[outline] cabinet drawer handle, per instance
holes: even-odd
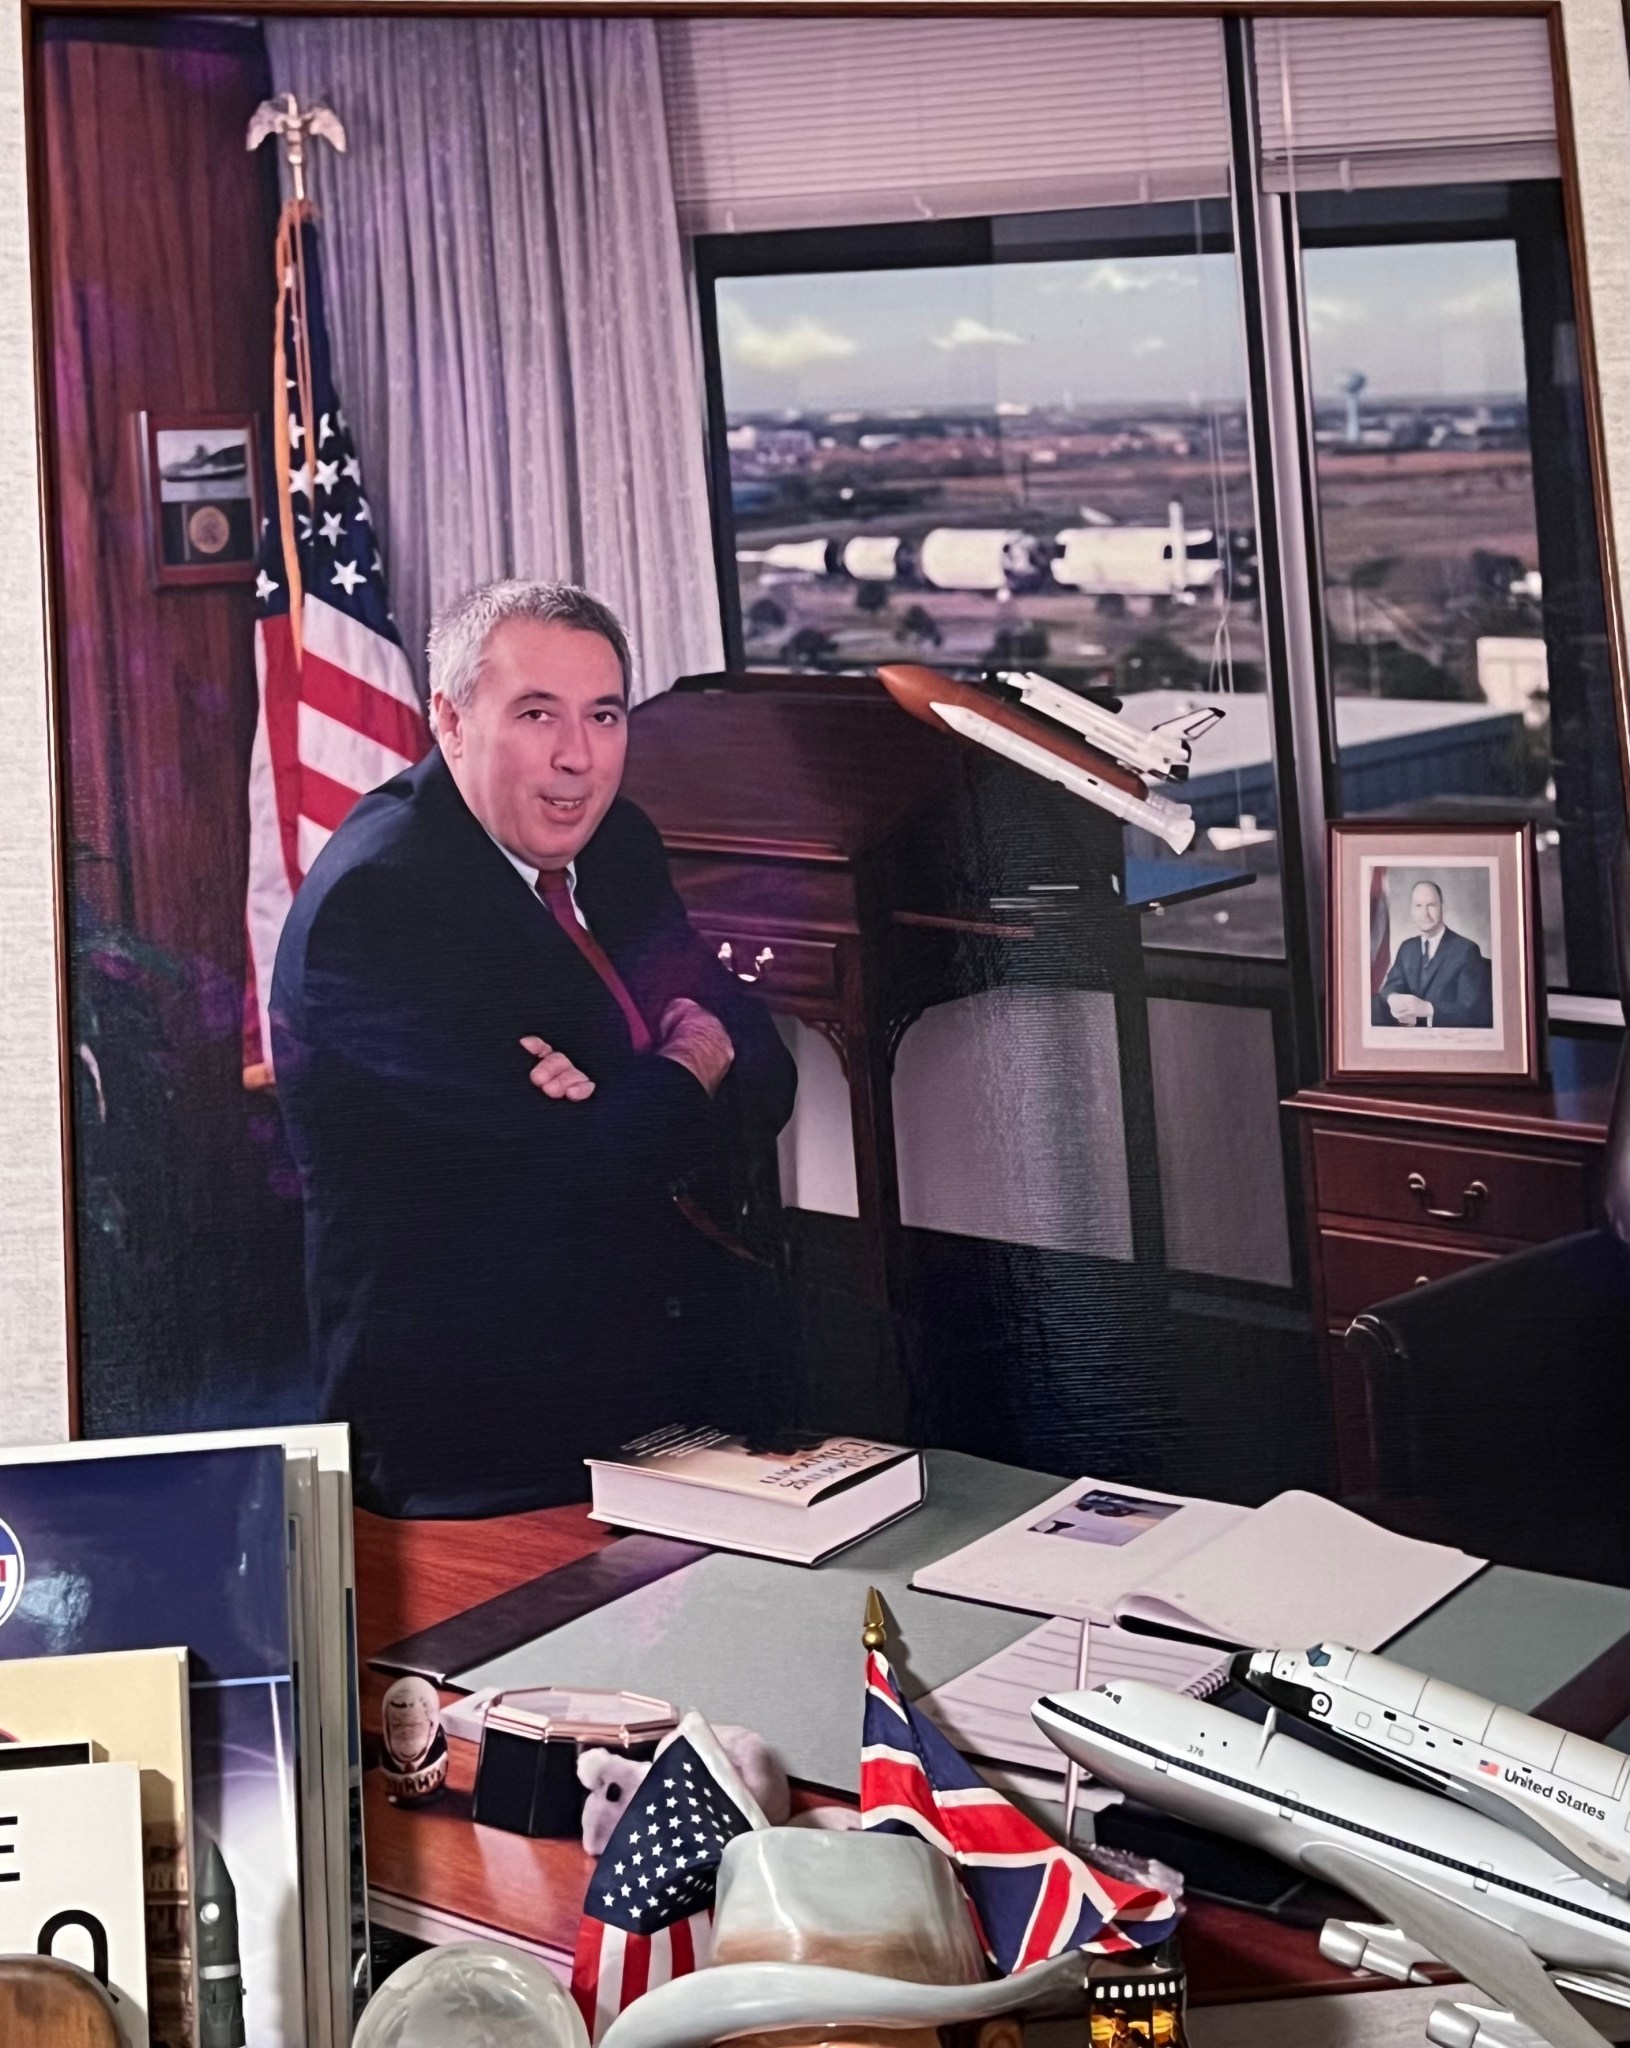
[[[1463,1191],[1460,1209],[1432,1206],[1426,1177],[1417,1172],[1411,1172],[1407,1178],[1407,1187],[1417,1200],[1426,1215],[1435,1219],[1463,1222],[1472,1220],[1481,1204],[1488,1196],[1487,1185],[1480,1180],[1472,1180]]]
[[[753,959],[751,972],[735,969],[732,943],[726,939],[718,946],[717,957],[722,965],[735,974],[738,980],[750,984],[759,980],[765,968],[773,964],[775,955],[768,945],[763,946]]]

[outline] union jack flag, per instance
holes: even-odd
[[[982,1779],[934,1725],[908,1705],[886,1659],[879,1652],[868,1652],[861,1780],[862,1828],[919,1835],[954,1860],[987,1956],[1005,1976],[1075,1948],[1106,1955],[1155,1945],[1173,1933],[1178,1912],[1174,1900],[1160,1889],[1134,1885],[1098,1871],[1053,1840]]]
[[[291,200],[279,221],[268,516],[263,525],[256,586],[256,656],[259,708],[249,776],[248,986],[245,1001],[244,1080],[253,1087],[270,1080],[270,1040],[265,1011],[279,936],[293,895],[322,846],[358,798],[422,757],[431,740],[411,669],[391,615],[371,509],[363,493],[361,469],[334,383],[325,321],[317,234],[308,204]]]
[[[574,1958],[572,1991],[594,2042],[623,2008],[659,1984],[684,1975],[708,1960],[718,1865],[727,1841],[767,1822],[704,1720],[687,1713],[674,1740],[660,1753],[622,1817],[589,1880]]]

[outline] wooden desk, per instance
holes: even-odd
[[[1618,1062],[1617,1046],[1602,1040],[1557,1037],[1551,1044],[1552,1077],[1540,1089],[1403,1082],[1327,1084],[1302,1091],[1284,1103],[1301,1128],[1313,1301],[1334,1411],[1340,1492],[1356,1498],[1372,1490],[1369,1420],[1355,1376],[1341,1369],[1342,1341],[1355,1315],[1392,1296],[1503,1254],[1587,1228],[1599,1214],[1599,1178]]]
[[[473,1745],[452,1740],[449,1790],[439,1802],[414,1813],[389,1806],[378,1769],[369,1766],[364,1783],[368,1875],[373,1912],[380,1924],[431,1942],[495,1933],[561,1964],[571,1955],[590,1861],[573,1843],[537,1841],[474,1825],[468,1814],[475,1759]],[[356,1515],[357,1596],[364,1728],[377,1740],[379,1699],[387,1682],[366,1667],[372,1652],[607,1543],[609,1536],[577,1506],[479,1522],[401,1522]],[[1281,1994],[1384,1988],[1384,1979],[1356,1979],[1319,1956],[1316,1930],[1288,1927],[1263,1916],[1195,1899],[1185,1921],[1185,1950],[1195,2003],[1221,2003]],[[1621,1650],[1598,1661],[1567,1719],[1567,1691],[1546,1703],[1552,1717],[1585,1733],[1604,1734],[1630,1711],[1630,1659]]]

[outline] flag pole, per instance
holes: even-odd
[[[343,123],[322,102],[303,109],[292,91],[261,102],[247,125],[246,148],[252,152],[273,136],[281,144],[294,194],[283,206],[278,223],[275,254],[276,284],[273,348],[273,451],[278,515],[290,588],[290,631],[297,671],[303,660],[303,608],[293,498],[310,458],[306,455],[297,474],[291,455],[288,394],[291,384],[287,345],[291,337],[294,345],[293,384],[299,395],[299,418],[307,423],[313,419],[311,367],[307,332],[303,224],[315,214],[305,190],[307,140],[321,137],[342,154],[348,148]]]
[[[886,1646],[887,1628],[886,1618],[880,1594],[875,1587],[868,1587],[862,1631],[862,1645],[867,1652],[882,1652]]]
[[[1063,1839],[1066,1847],[1072,1846],[1083,1773],[1078,1762],[1072,1757],[1067,1763],[1065,1775]],[[1090,1674],[1091,1624],[1085,1617],[1082,1621],[1074,1688],[1078,1691],[1086,1691]]]

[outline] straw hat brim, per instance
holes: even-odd
[[[894,2028],[949,2025],[992,2018],[1078,1992],[1085,1982],[1088,1958],[1077,1950],[1033,1966],[1010,1977],[977,1984],[929,1985],[820,1965],[773,1962],[726,1964],[704,1968],[653,1989],[620,2013],[601,2040],[600,2048],[706,2048],[729,2037],[788,2028],[843,2026]]]

